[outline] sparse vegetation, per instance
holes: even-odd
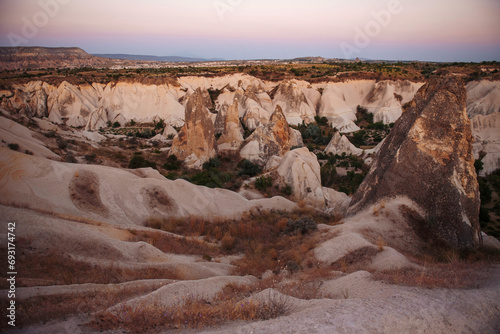
[[[19,150],[19,145],[16,143],[10,143],[9,145],[8,143],[8,148],[12,150],[17,151]]]
[[[129,170],[130,169],[145,168],[150,167],[156,169],[156,163],[145,159],[140,152],[135,152],[138,154],[134,154],[131,159],[128,165]]]

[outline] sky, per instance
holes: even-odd
[[[167,56],[171,55],[229,59],[288,59],[305,56],[321,56],[327,58],[357,58],[395,60],[452,61],[500,61],[500,0],[300,0],[89,0],[0,0],[0,46],[80,47],[89,53],[117,53]]]

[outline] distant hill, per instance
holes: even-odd
[[[0,69],[6,69],[10,70],[17,69],[59,68],[95,67],[105,67],[113,65],[113,61],[105,58],[96,57],[89,54],[80,48],[74,47],[57,48],[35,47],[0,47]]]
[[[177,56],[164,56],[142,55],[118,54],[93,54],[94,56],[112,59],[132,60],[137,61],[144,61],[167,62],[194,62],[215,61],[221,61],[224,59],[211,59],[197,58]]]

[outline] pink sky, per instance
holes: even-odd
[[[0,0],[0,45],[80,46],[90,53],[119,53],[164,55],[185,54],[231,59],[272,58],[288,58],[310,55],[345,58],[341,43],[353,46],[356,52],[348,55],[368,58],[438,60],[462,61],[500,60],[500,0],[361,0],[355,1],[315,0],[305,1],[287,0],[192,0],[188,1],[166,0],[85,0]],[[376,29],[362,48],[356,41],[359,31],[366,32],[369,27]],[[373,13],[391,13],[382,24],[377,23]],[[26,25],[35,24],[36,33],[26,34]]]

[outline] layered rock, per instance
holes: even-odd
[[[406,217],[406,221],[422,239],[448,245],[460,249],[474,247],[480,242],[480,231],[478,218],[480,205],[478,186],[472,153],[472,140],[471,125],[466,113],[466,91],[462,81],[454,77],[446,77],[439,79],[433,79],[419,90],[415,98],[407,108],[383,144],[369,173],[353,198],[349,211],[350,216],[380,201],[389,200],[399,197],[407,197],[414,203],[414,207],[404,206],[399,207]]]
[[[376,82],[372,80],[361,80],[342,83],[333,83],[329,84],[324,88],[319,107],[319,116],[327,118],[333,127],[338,129],[342,133],[348,133],[358,131],[359,127],[355,124],[357,106],[361,106],[367,109],[369,112],[374,114],[374,122],[380,122],[381,121],[387,124],[395,122],[400,116],[402,112],[402,106],[413,98],[416,92],[423,84],[406,81],[384,81]]]
[[[293,125],[297,125],[303,122],[308,123],[313,122],[316,115],[317,102],[319,101],[319,92],[314,93],[311,88],[301,87],[300,83],[295,80],[283,81],[276,89],[276,92],[273,100],[274,106],[280,106],[289,124]],[[308,98],[309,95],[312,98]]]
[[[481,115],[477,115],[472,118],[472,129],[474,136],[474,142],[473,146],[474,156],[477,159],[481,158],[483,165],[483,169],[479,172],[482,177],[490,174],[499,168],[500,168],[500,112],[495,112],[486,116]]]
[[[169,155],[175,155],[179,159],[184,161],[185,165],[191,168],[201,169],[203,163],[216,156],[215,147],[215,133],[213,123],[209,115],[209,110],[205,107],[206,103],[202,89],[197,89],[188,100],[186,108],[186,122],[184,126],[176,136],[173,141],[171,150],[169,151]]]
[[[299,148],[286,153],[283,158],[277,158],[271,159],[266,167],[269,170],[273,169],[273,164],[278,166],[276,170],[279,176],[279,181],[282,185],[289,185],[292,189],[292,193],[296,200],[303,201],[317,209],[326,211],[333,214],[339,214],[344,215],[350,203],[350,199],[346,194],[338,192],[333,189],[322,187],[321,178],[320,165],[315,154],[311,153],[307,148]]]
[[[278,156],[283,156],[291,147],[291,130],[280,106],[277,106],[275,111],[272,115],[270,121],[265,125],[258,128],[246,139],[240,152],[241,158],[246,159],[258,164],[265,165],[269,158],[275,155]]]
[[[324,152],[328,154],[329,153],[336,155],[336,154],[340,155],[343,153],[350,155],[355,155],[359,156],[363,154],[363,150],[356,147],[352,144],[346,136],[342,135],[338,132],[336,132],[329,143]]]
[[[382,122],[386,124],[394,123],[402,115],[402,106],[406,103],[412,100],[418,90],[424,83],[414,83],[406,80],[404,81],[382,81],[376,83],[366,98],[363,106],[370,112],[374,114],[374,122]]]
[[[239,104],[236,98],[233,103],[227,110],[227,114],[225,120],[224,130],[221,137],[217,140],[217,150],[219,155],[226,156],[232,156],[237,155],[239,149],[244,140],[243,135],[244,132],[239,119],[239,115],[238,106]]]
[[[307,148],[301,148],[290,151],[284,155],[277,170],[278,174],[283,178],[284,182],[292,188],[292,192],[296,199],[305,201],[308,204],[320,209],[325,209],[325,200],[323,190],[321,183],[320,166],[315,154],[311,153]]]
[[[481,177],[491,173],[500,167],[500,81],[481,81],[477,82],[473,81],[467,85],[467,111],[472,123],[472,130],[474,137],[474,157],[477,159],[481,158],[484,168],[480,173]]]

